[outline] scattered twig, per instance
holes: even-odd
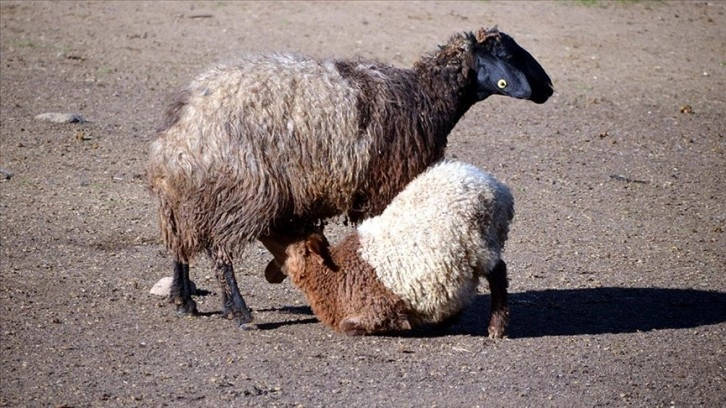
[[[188,16],[188,18],[192,19],[205,18],[211,18],[215,17],[211,14],[196,14]]]
[[[609,177],[612,179],[620,181],[630,182],[635,183],[646,184],[650,183],[648,181],[644,180],[633,179],[622,175],[615,174],[611,174]]]

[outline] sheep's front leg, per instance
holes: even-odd
[[[175,260],[173,278],[169,296],[169,301],[177,305],[177,313],[180,315],[198,315],[197,306],[192,297],[191,281],[189,275],[189,267],[188,263]]]
[[[491,301],[490,318],[488,330],[490,338],[501,338],[505,336],[509,320],[509,310],[507,302],[507,286],[508,288],[506,263],[501,259],[487,276],[487,279],[489,284],[491,296]]]
[[[215,275],[221,286],[222,290],[223,316],[229,319],[235,319],[240,328],[247,330],[256,329],[256,325],[252,323],[253,318],[244,300],[239,291],[232,264],[230,262],[219,259],[214,260]]]

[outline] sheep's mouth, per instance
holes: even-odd
[[[260,237],[259,239],[262,243],[274,257],[274,259],[270,261],[266,267],[264,272],[266,280],[270,283],[280,283],[284,281],[287,275],[283,270],[283,267],[287,258],[286,250],[288,243],[281,239],[269,236],[267,237]]]
[[[275,284],[283,282],[287,276],[283,269],[277,262],[274,258],[273,260],[269,262],[265,270],[265,277],[268,282]]]
[[[547,83],[543,86],[539,86],[535,91],[534,88],[532,94],[529,99],[533,102],[537,104],[543,104],[552,96],[554,92],[554,88],[552,83]]]

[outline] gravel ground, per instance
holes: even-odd
[[[0,406],[37,407],[153,406],[542,407],[726,407],[726,71],[726,2],[604,2],[267,2],[32,2],[0,1],[0,232]],[[451,133],[448,154],[493,172],[514,190],[517,213],[505,254],[510,269],[511,337],[497,341],[486,338],[489,294],[486,285],[458,324],[442,332],[358,338],[335,334],[315,320],[302,295],[291,284],[268,285],[261,274],[271,255],[252,244],[236,266],[241,289],[262,329],[246,333],[219,316],[221,305],[208,260],[200,257],[191,274],[204,295],[197,298],[202,318],[177,318],[173,306],[147,292],[158,279],[171,274],[171,259],[160,242],[154,201],[143,183],[148,148],[171,94],[213,63],[249,51],[296,51],[319,56],[368,57],[405,67],[454,33],[497,24],[539,59],[554,81],[556,93],[544,106],[495,96],[473,107]],[[35,116],[46,113],[76,113],[86,122],[55,123]],[[333,225],[331,240],[351,227]]]

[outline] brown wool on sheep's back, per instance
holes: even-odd
[[[456,91],[464,89],[467,83],[461,74],[462,65],[433,66],[421,63],[412,71],[371,64],[338,63],[343,76],[361,90],[358,102],[362,128],[368,129],[372,141],[368,171],[363,184],[356,193],[353,205],[348,214],[352,221],[357,222],[368,216],[380,214],[393,197],[414,177],[423,171],[427,166],[443,157],[449,132],[474,101],[473,97],[461,98]],[[371,71],[380,72],[380,77],[372,76]]]

